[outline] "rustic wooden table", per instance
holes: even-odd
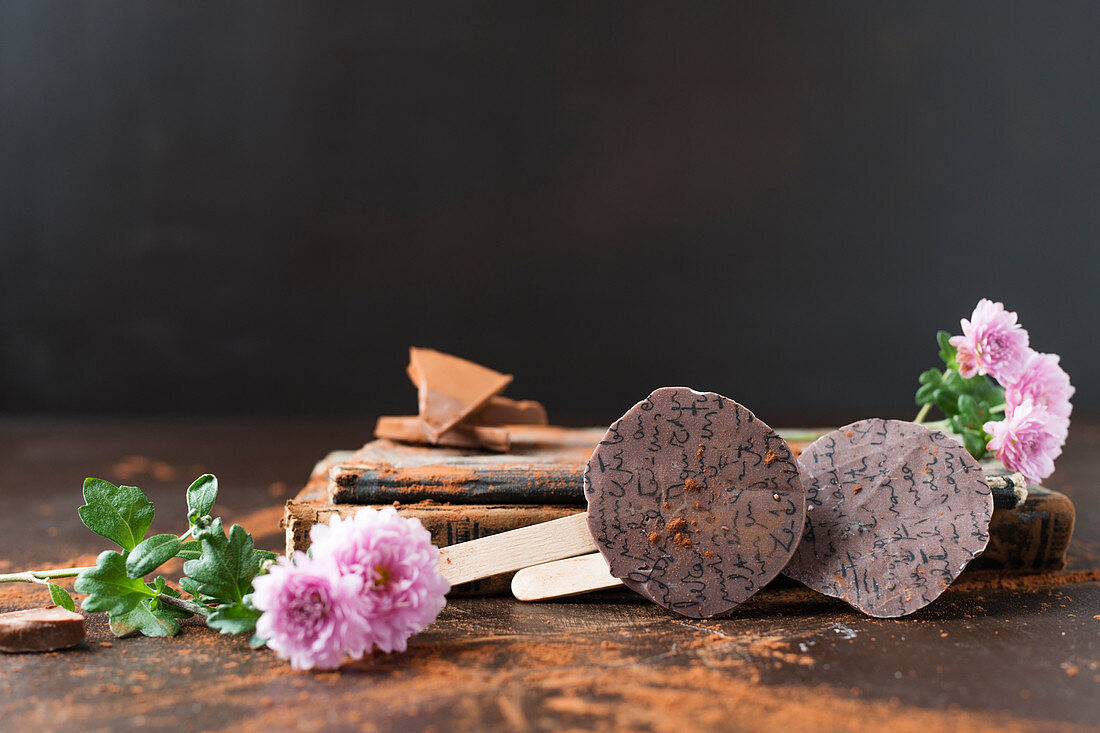
[[[1100,719],[1100,422],[1078,419],[1052,485],[1076,501],[1078,525],[1066,573],[1011,577],[970,572],[930,607],[902,620],[875,620],[801,588],[768,588],[727,619],[698,622],[677,617],[627,594],[527,606],[507,598],[455,599],[406,654],[370,658],[329,673],[296,673],[268,651],[251,651],[243,638],[219,636],[189,622],[177,638],[113,639],[101,615],[91,615],[87,641],[70,651],[38,655],[0,655],[0,728],[7,730],[245,729],[512,730],[872,730],[889,727],[893,731],[1099,729]],[[221,481],[220,512],[255,533],[260,547],[281,550],[280,506],[303,482],[313,462],[329,450],[364,443],[372,423],[368,420],[119,419],[105,420],[0,417],[0,571],[89,563],[105,543],[81,526],[76,514],[84,475],[135,483],[145,488],[160,510],[154,531],[181,531],[184,486],[203,471],[215,472]],[[46,603],[46,594],[32,585],[0,587],[0,611]]]

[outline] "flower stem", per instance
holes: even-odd
[[[205,619],[210,616],[210,609],[205,606],[178,598],[165,594],[158,594],[157,599],[159,603],[179,609],[201,617]]]
[[[82,572],[95,569],[96,566],[67,568],[37,571],[25,571],[16,573],[4,574],[0,574],[0,583],[9,582],[17,582],[40,583],[44,580],[58,578],[74,577]]]
[[[930,410],[932,403],[930,402],[923,405],[913,421],[916,424],[922,424],[923,420],[927,415]]]

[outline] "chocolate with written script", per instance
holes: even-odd
[[[613,575],[644,596],[682,615],[704,619],[733,609],[765,585],[785,567],[803,531],[805,497],[797,465],[787,443],[742,405],[715,393],[702,393],[683,387],[665,387],[654,392],[611,426],[587,464],[584,478],[589,530]]]
[[[824,594],[840,598],[861,611],[875,617],[895,617],[914,612],[937,598],[988,542],[994,501],[979,465],[961,445],[940,432],[907,422],[868,418],[824,435],[802,452],[799,462],[807,492],[808,509],[804,534],[785,574]]]

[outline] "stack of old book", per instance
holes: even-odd
[[[418,415],[379,418],[373,440],[356,451],[334,451],[318,463],[304,489],[285,505],[286,552],[308,550],[310,529],[335,515],[350,516],[364,506],[395,506],[400,514],[418,518],[441,547],[585,511],[583,476],[586,463],[606,428],[567,428],[548,425],[546,410],[538,402],[512,400],[501,394],[513,377],[462,359],[428,349],[411,348],[408,375],[418,391]],[[1063,569],[1074,518],[1073,505],[1065,495],[1034,485],[1015,493],[1019,501],[1000,500],[992,518],[988,549],[967,567],[1024,570]],[[499,576],[458,586],[458,592],[485,594],[508,592],[510,576]],[[823,431],[780,431],[796,453]],[[986,465],[987,477],[1007,474],[1000,466]]]

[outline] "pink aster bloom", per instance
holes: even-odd
[[[270,566],[268,572],[254,579],[253,603],[263,613],[257,623],[257,635],[282,658],[289,659],[294,668],[304,670],[315,667],[327,669],[337,668],[347,657],[358,659],[369,649],[369,625],[361,610],[362,578],[354,575],[341,576],[329,566],[317,563],[299,551],[292,562],[283,557]]]
[[[961,319],[963,335],[950,337],[949,343],[956,347],[960,375],[968,379],[978,374],[991,376],[1004,384],[1021,372],[1028,353],[1028,333],[1017,322],[1017,313],[1005,311],[1003,304],[982,298],[978,303],[970,320]]]
[[[370,626],[369,643],[385,653],[406,650],[408,638],[431,624],[445,605],[445,595],[451,586],[438,571],[439,551],[431,542],[430,533],[414,518],[402,518],[391,506],[379,511],[365,507],[349,520],[334,516],[329,525],[315,525],[311,531],[311,554],[316,560],[334,564],[340,573],[351,574],[364,580],[361,592]]]
[[[1007,386],[1005,392],[1006,404],[1013,406],[1020,405],[1027,399],[1046,408],[1053,415],[1068,421],[1072,410],[1070,399],[1075,392],[1068,375],[1059,364],[1059,356],[1055,354],[1046,354],[1030,351],[1020,375]]]
[[[985,423],[983,429],[993,437],[986,447],[996,453],[997,458],[1009,469],[1020,472],[1031,482],[1039,482],[1054,472],[1054,461],[1061,453],[1069,421],[1051,414],[1044,406],[1037,404],[1026,398],[1022,403],[1007,411],[1005,420]]]

